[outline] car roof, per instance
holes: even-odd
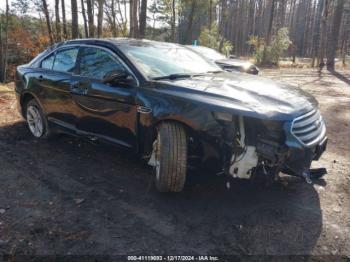
[[[112,44],[118,46],[122,45],[139,46],[144,46],[165,47],[176,47],[181,46],[181,45],[173,43],[156,41],[144,39],[126,38],[88,38],[84,39],[80,39],[70,40],[63,42],[60,46],[64,45],[77,44],[104,44],[102,43]]]

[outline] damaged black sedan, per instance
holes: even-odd
[[[317,101],[310,95],[297,88],[262,78],[245,74],[226,72],[189,49],[177,44],[128,39],[91,39],[69,41],[58,44],[42,53],[30,63],[17,68],[16,91],[20,112],[27,121],[30,131],[35,137],[42,138],[48,137],[55,133],[61,132],[98,139],[122,146],[138,154],[154,167],[155,185],[160,192],[180,192],[184,187],[188,166],[209,166],[214,172],[226,174],[238,178],[250,178],[257,175],[274,177],[280,172],[309,179],[311,162],[318,159],[325,149],[327,141],[325,124],[317,107]]]

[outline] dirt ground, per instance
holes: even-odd
[[[226,178],[211,176],[207,174],[190,174],[191,181],[180,195],[166,195],[157,193],[152,185],[151,168],[113,147],[99,143],[93,144],[85,140],[63,136],[47,141],[34,139],[17,112],[12,85],[0,87],[0,254],[63,255],[175,254],[180,255],[188,254],[201,255],[205,254],[302,255],[340,255],[350,260],[350,82],[350,70],[339,72],[335,75],[325,72],[320,75],[313,69],[283,69],[278,70],[264,70],[261,75],[297,85],[316,96],[327,125],[329,138],[328,149],[316,166],[328,168],[328,174],[312,186],[297,178],[283,176],[281,182],[267,188],[242,181],[231,181],[231,190],[226,189]]]

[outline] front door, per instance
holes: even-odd
[[[135,102],[136,91],[137,89],[136,85],[108,84],[103,83],[103,78],[110,73],[116,70],[123,70],[128,71],[121,60],[115,54],[108,50],[100,47],[82,47],[80,50],[78,65],[78,73],[73,79],[71,88],[72,98],[80,110],[79,115],[79,119],[77,125],[78,131],[86,135],[94,136],[137,150],[136,136],[137,128],[137,110]]]

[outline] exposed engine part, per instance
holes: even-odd
[[[269,164],[270,166],[279,165],[285,161],[288,156],[288,149],[286,146],[282,146],[280,145],[276,142],[263,139],[259,139],[261,140],[257,141],[256,149],[260,157],[268,161],[269,162],[264,164]]]
[[[229,169],[229,174],[233,176],[233,177],[244,178],[249,179],[251,176],[251,172],[253,168],[257,166],[258,162],[258,156],[256,151],[256,147],[252,146],[246,146],[245,143],[245,134],[243,117],[240,117],[239,120],[240,137],[239,141],[242,148],[244,148],[243,152],[239,155],[234,154],[231,159],[231,163],[232,163]]]
[[[229,172],[233,177],[244,178],[248,179],[250,178],[252,169],[257,166],[258,162],[258,157],[256,152],[256,148],[252,146],[247,146],[245,151],[239,156],[238,156],[236,161],[234,160],[235,156],[233,156],[233,161],[235,161],[231,166]]]

